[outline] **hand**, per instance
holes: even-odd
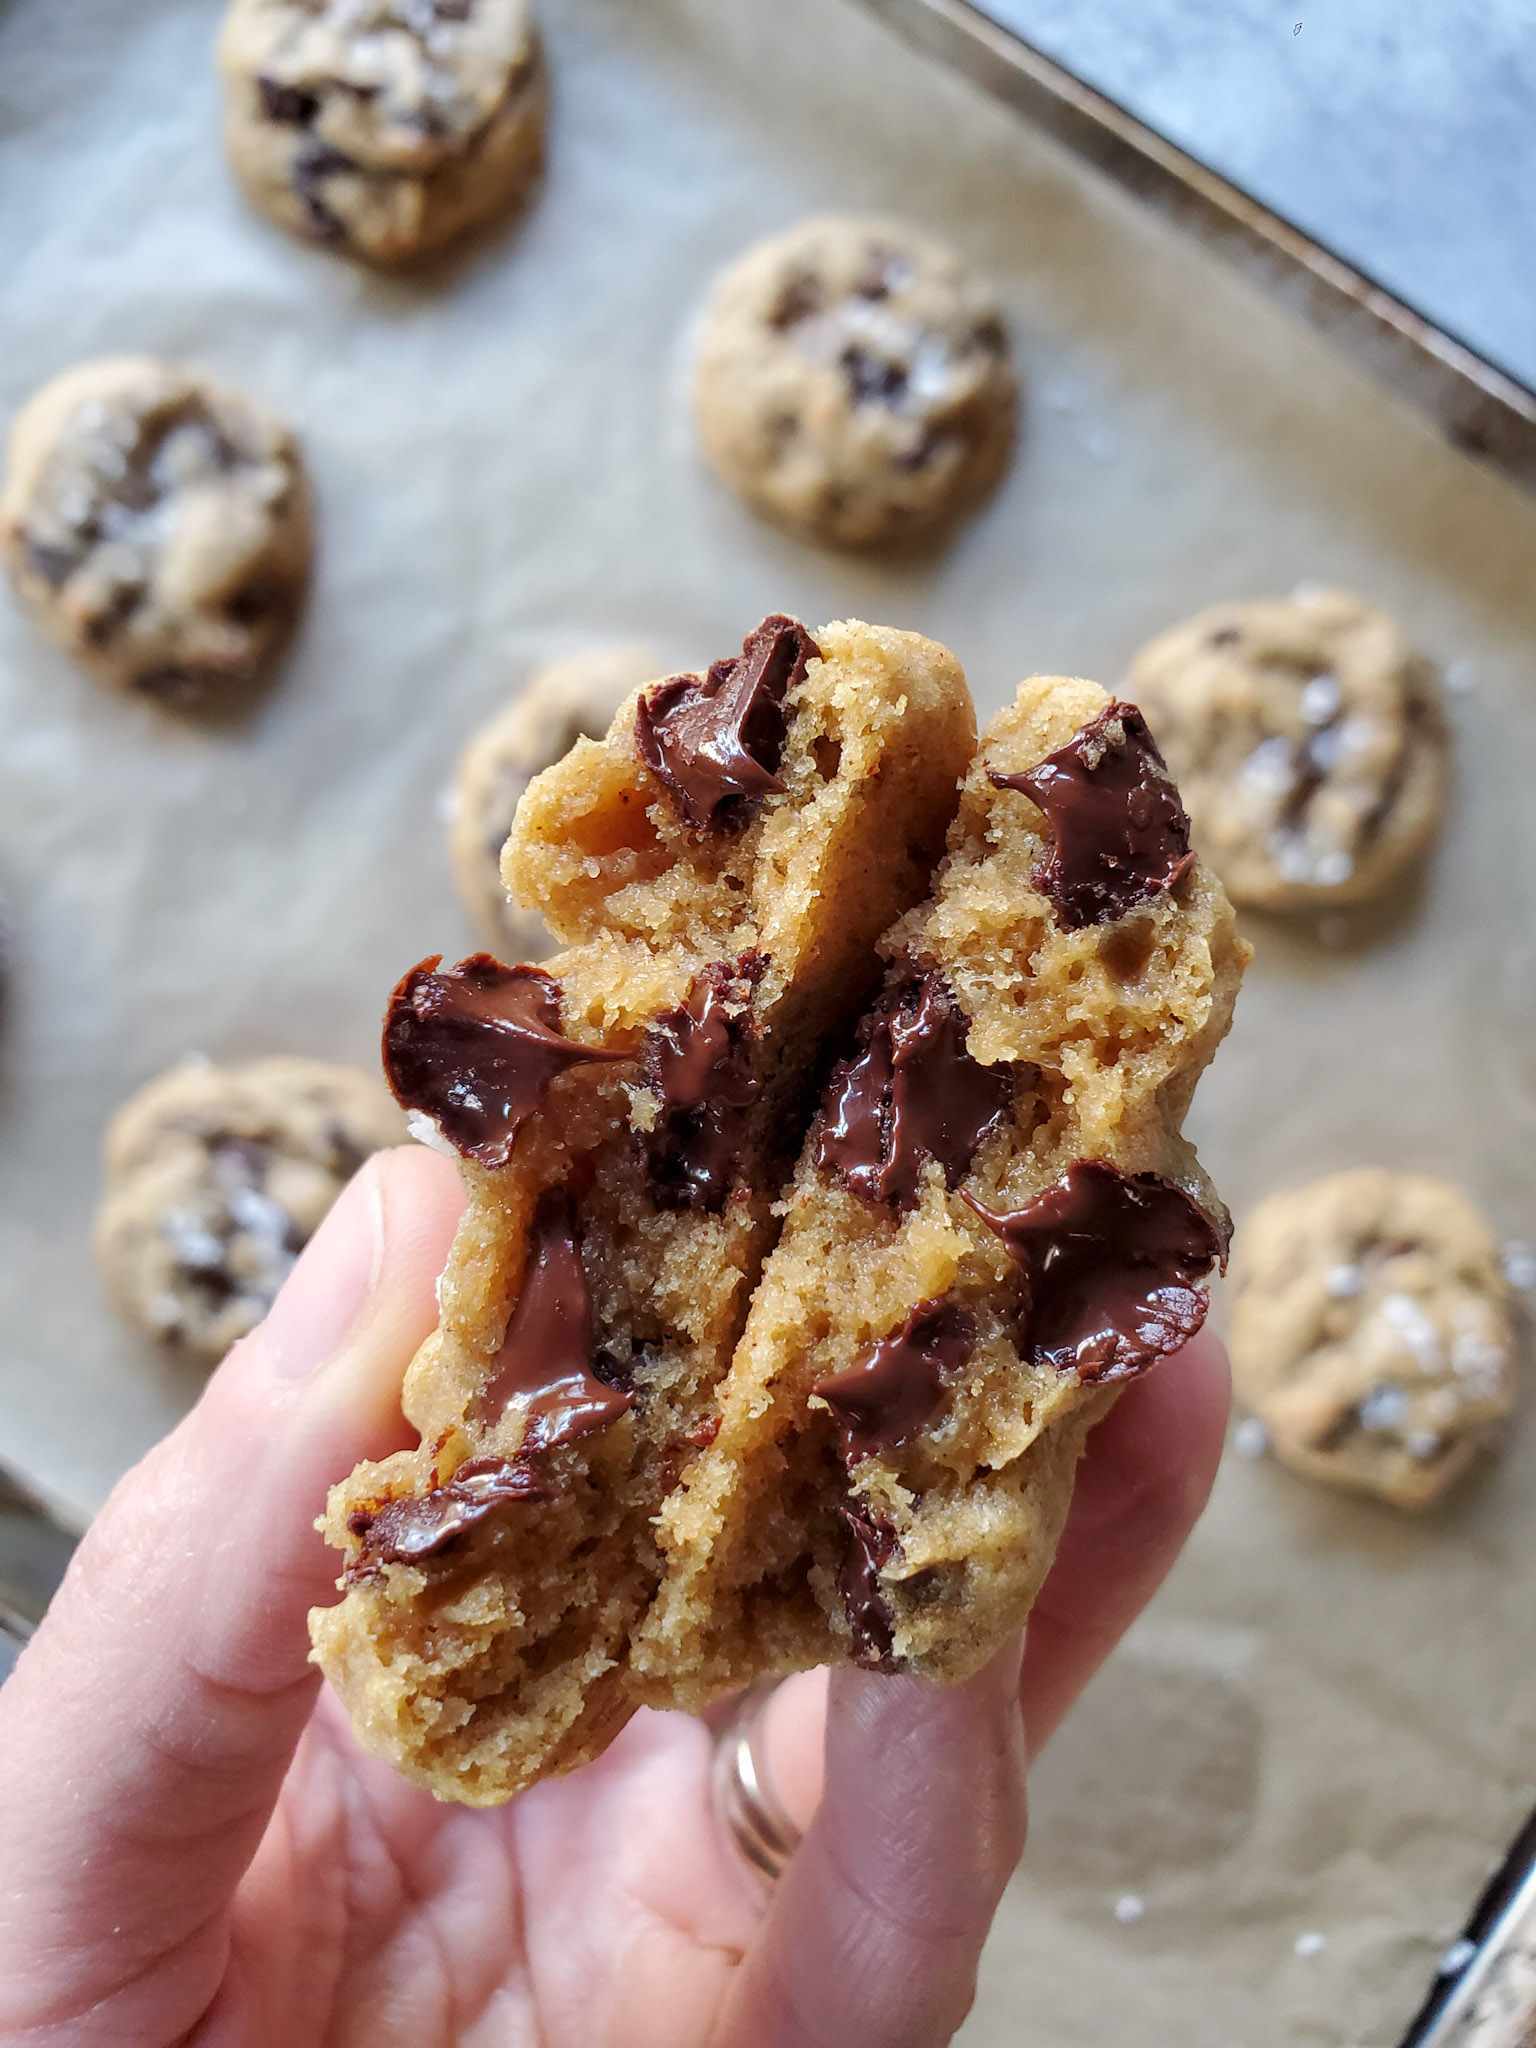
[[[1024,1846],[1026,1764],[1166,1572],[1203,1504],[1218,1458],[1227,1398],[1220,1347],[1205,1338],[1131,1388],[1091,1440],[1066,1540],[1027,1634],[971,1683],[952,1689],[849,1671],[795,1680],[775,1699],[766,1738],[785,1797],[809,1823],[803,1845],[771,1891],[742,1864],[711,1813],[709,1728],[679,1715],[640,1714],[599,1763],[491,1813],[440,1806],[362,1752],[307,1659],[306,1609],[332,1599],[337,1562],[310,1527],[329,1481],[406,1440],[397,1402],[404,1365],[433,1322],[433,1288],[459,1211],[458,1179],[448,1163],[413,1148],[374,1159],[338,1202],[265,1323],[217,1370],[195,1411],[123,1481],[83,1542],[50,1613],[0,1696],[0,2041],[42,2048],[195,2044],[287,2048],[544,2044],[544,2048],[938,2048],[964,2018],[990,1917]]]

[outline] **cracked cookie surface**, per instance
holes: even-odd
[[[704,313],[695,366],[695,410],[702,447],[721,476],[755,507],[784,524],[851,547],[898,542],[925,534],[976,503],[1002,472],[1012,443],[1017,399],[1006,330],[992,292],[945,246],[896,221],[825,218],[808,221],[749,250],[719,277]]]
[[[127,1321],[168,1347],[214,1363],[265,1315],[294,1262],[348,1179],[372,1152],[404,1139],[403,1119],[379,1081],[357,1069],[297,1058],[277,1057],[231,1066],[189,1061],[148,1083],[117,1112],[104,1144],[105,1187],[96,1225],[96,1252],[111,1296]]]
[[[233,167],[252,201],[288,232],[378,265],[403,264],[426,255],[515,204],[540,166],[544,131],[545,83],[539,42],[528,0],[233,0],[219,42],[226,97],[226,142]]]
[[[1202,851],[1238,902],[1272,910],[1303,910],[1358,902],[1386,892],[1427,846],[1440,825],[1447,771],[1447,734],[1436,673],[1388,617],[1343,592],[1309,591],[1287,598],[1218,605],[1155,638],[1132,663],[1127,690],[1152,721],[1187,804]]]
[[[212,705],[248,686],[288,637],[307,580],[311,550],[310,499],[295,439],[288,429],[237,392],[186,369],[145,357],[88,362],[60,375],[34,395],[13,424],[0,518],[0,538],[12,582],[43,626],[83,667],[112,685],[176,706]]]
[[[1510,1297],[1493,1232],[1458,1188],[1429,1176],[1367,1167],[1346,1171],[1267,1198],[1247,1221],[1233,1272],[1232,1361],[1236,1394],[1263,1422],[1270,1445],[1285,1464],[1307,1476],[1413,1509],[1432,1505],[1497,1441],[1516,1399],[1515,1339]]]

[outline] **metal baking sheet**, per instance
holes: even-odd
[[[222,172],[205,0],[12,1],[0,16],[0,184],[7,297],[0,408],[79,356],[143,348],[199,360],[285,411],[303,432],[318,489],[322,542],[315,598],[293,658],[254,716],[219,730],[176,725],[90,685],[0,606],[0,886],[15,929],[0,1045],[0,1453],[76,1521],[195,1394],[197,1379],[136,1347],[100,1304],[88,1249],[100,1124],[127,1091],[185,1051],[371,1057],[381,998],[404,963],[469,939],[451,885],[438,806],[459,744],[536,663],[593,639],[649,641],[665,663],[709,659],[769,608],[919,626],[957,648],[988,711],[1027,669],[1071,669],[1115,683],[1144,636],[1210,599],[1336,580],[1390,607],[1450,670],[1459,775],[1444,843],[1422,886],[1374,924],[1265,927],[1236,1032],[1201,1093],[1193,1128],[1239,1216],[1271,1185],[1365,1158],[1429,1167],[1465,1180],[1511,1237],[1532,1238],[1536,1149],[1535,507],[1364,380],[1306,328],[1016,119],[835,0],[570,0],[547,8],[555,96],[549,176],[522,223],[424,279],[370,280],[249,218]],[[1526,1421],[1504,1459],[1442,1516],[1412,1525],[1235,1458],[1177,1575],[1036,1773],[1033,1846],[990,1945],[967,2047],[1179,2042],[1182,2048],[1390,2048],[1525,1805],[1536,1736],[1527,1563],[1536,1547],[1536,1431]],[[949,235],[1003,287],[1028,396],[1020,455],[997,501],[941,555],[898,565],[836,557],[764,529],[698,466],[683,400],[689,322],[710,272],[754,235],[825,208],[893,210]]]

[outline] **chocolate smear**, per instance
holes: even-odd
[[[581,1062],[622,1060],[633,1055],[569,1041],[560,1029],[561,991],[554,979],[533,966],[506,966],[487,953],[477,953],[440,972],[440,955],[424,960],[406,974],[391,995],[383,1028],[383,1067],[390,1086],[402,1107],[428,1115],[460,1153],[494,1169],[507,1163],[519,1127],[537,1107],[549,1082],[567,1067]]]
[[[494,1457],[471,1460],[458,1468],[451,1480],[422,1495],[394,1499],[376,1511],[357,1511],[348,1518],[348,1530],[362,1542],[361,1554],[349,1564],[345,1575],[349,1582],[368,1575],[383,1564],[420,1562],[443,1551],[506,1505],[540,1500],[547,1496],[538,1478],[525,1466]]]
[[[849,1462],[873,1454],[884,1454],[904,1444],[928,1422],[943,1396],[945,1375],[957,1373],[968,1361],[975,1339],[974,1319],[956,1304],[941,1298],[918,1302],[900,1327],[878,1341],[855,1366],[816,1382],[811,1391],[834,1409],[840,1424],[844,1456]]]
[[[1057,1183],[1012,1212],[995,1212],[964,1195],[971,1209],[998,1235],[1026,1275],[1027,1293],[1021,1320],[1022,1347],[1031,1362],[1077,1372],[1084,1383],[1128,1378],[1181,1346],[1200,1329],[1206,1315],[1209,1296],[1197,1284],[1226,1253],[1225,1231],[1175,1182],[1155,1174],[1126,1175],[1105,1161],[1085,1160],[1073,1164]]]
[[[767,964],[765,955],[747,954],[734,963],[716,963],[695,977],[684,1005],[659,1017],[648,1035],[642,1055],[645,1074],[661,1105],[659,1117],[646,1139],[650,1179],[659,1206],[719,1210],[742,1167],[748,1116],[761,1088],[751,1057],[752,1020],[747,1006]]]
[[[848,1544],[838,1575],[837,1586],[852,1635],[856,1662],[868,1668],[890,1668],[893,1639],[893,1616],[879,1585],[879,1572],[896,1550],[895,1532],[891,1525],[871,1515],[850,1499],[839,1510],[848,1532]]]
[[[1054,841],[1053,853],[1034,870],[1034,883],[1054,904],[1061,922],[1072,930],[1103,923],[1177,884],[1193,864],[1189,819],[1141,712],[1133,705],[1115,701],[1060,749],[1029,770],[1016,774],[990,773],[993,786],[1024,792],[1044,813]]]
[[[784,615],[771,615],[745,638],[740,656],[715,661],[704,676],[679,674],[658,685],[640,700],[635,728],[640,759],[677,796],[687,822],[700,829],[730,830],[744,823],[751,804],[783,788],[778,772],[786,733],[785,698],[821,651],[804,626]]]
[[[528,1419],[520,1455],[546,1451],[609,1426],[632,1406],[633,1394],[600,1380],[591,1369],[595,1350],[591,1299],[583,1264],[573,1202],[566,1189],[550,1189],[541,1196],[532,1223],[522,1286],[487,1385],[475,1405],[474,1420],[490,1425],[500,1421],[513,1401],[522,1402]]]
[[[941,977],[931,971],[885,991],[860,1027],[858,1052],[835,1069],[829,1084],[817,1139],[817,1164],[867,1199],[905,1206],[915,1200],[924,1161],[937,1158],[951,1188],[967,1170],[982,1138],[1004,1115],[1014,1083],[1011,1069],[981,1066],[966,1050],[967,1019]]]

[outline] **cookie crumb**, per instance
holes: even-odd
[[[1294,1944],[1294,1953],[1298,1958],[1307,1959],[1320,1954],[1325,1948],[1327,1944],[1325,1935],[1319,1931],[1309,1930],[1298,1935]]]
[[[1121,1925],[1131,1925],[1140,1921],[1144,1916],[1146,1908],[1144,1899],[1138,1894],[1127,1893],[1117,1898],[1113,1909],[1115,1918]]]
[[[1269,1433],[1262,1419],[1257,1416],[1247,1416],[1240,1420],[1234,1428],[1232,1436],[1232,1448],[1238,1456],[1248,1461],[1259,1461],[1267,1455],[1269,1448]]]

